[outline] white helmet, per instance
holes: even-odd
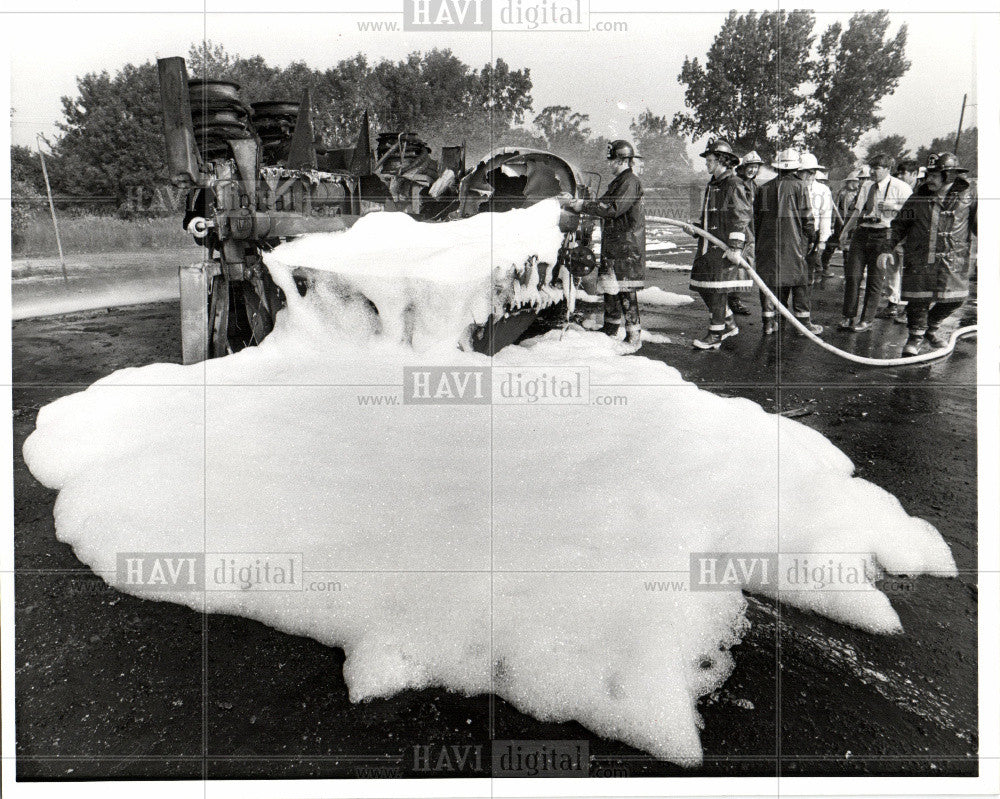
[[[754,150],[753,150],[742,157],[740,164],[741,166],[754,165],[763,165],[764,163],[759,154]]]
[[[778,152],[776,159],[772,166],[779,171],[788,171],[800,169],[800,155],[797,149],[789,148]]]
[[[822,169],[818,169],[816,173],[816,179],[820,181],[828,181],[829,177],[828,173]]]
[[[850,181],[859,181],[860,177],[859,170],[854,169],[847,174],[845,178],[845,182]]]
[[[803,170],[820,170],[825,168],[819,164],[815,155],[810,152],[805,152],[801,154],[798,169]]]

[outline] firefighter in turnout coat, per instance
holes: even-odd
[[[738,263],[741,255],[752,263],[754,250],[752,194],[745,182],[733,171],[740,161],[727,141],[719,139],[710,141],[702,156],[711,175],[705,193],[699,225],[729,246],[724,250],[704,239],[700,239],[691,274],[690,287],[701,295],[710,313],[708,333],[693,342],[694,347],[705,350],[719,348],[723,340],[739,333],[728,300],[731,292],[751,292],[753,284],[745,268]]]
[[[598,277],[598,288],[604,295],[604,319],[603,332],[612,337],[618,336],[623,319],[626,329],[626,344],[635,352],[641,345],[641,328],[637,292],[645,286],[646,259],[645,254],[645,214],[642,184],[632,168],[634,159],[641,158],[630,143],[624,140],[616,140],[608,146],[608,160],[614,173],[614,177],[602,197],[595,201],[574,200],[568,204],[576,211],[602,219],[601,255]]]
[[[936,349],[946,346],[949,339],[940,333],[940,325],[963,304],[969,293],[969,280],[971,235],[977,234],[977,200],[974,188],[963,175],[968,171],[960,166],[957,157],[949,152],[930,155],[925,181],[907,200],[891,226],[891,247],[902,244],[905,256],[902,280],[902,299],[907,301],[907,318],[909,336],[903,350],[903,355],[917,355],[925,341]],[[895,255],[889,252],[881,256],[890,268]]]
[[[756,240],[755,249],[756,256],[755,269],[766,284],[783,303],[787,303],[798,320],[816,335],[824,328],[810,321],[810,277],[806,259],[811,243],[816,235],[809,189],[806,183],[796,172],[800,165],[800,155],[795,149],[789,149],[779,153],[773,167],[780,174],[760,188],[754,208]],[[761,301],[765,336],[778,331],[776,310],[770,300],[761,293]]]
[[[758,180],[759,170],[764,163],[757,151],[751,151],[742,157],[735,171],[737,175],[744,183],[749,193],[752,206],[760,187]],[[751,311],[742,300],[738,293],[730,293],[728,300],[730,309],[737,315],[750,315]]]

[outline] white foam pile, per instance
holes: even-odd
[[[421,223],[402,213],[368,214],[346,232],[314,234],[286,244],[267,258],[268,265],[282,263],[290,268],[321,273],[317,283],[335,303],[348,296],[366,296],[379,310],[377,332],[383,340],[396,342],[406,338],[420,351],[443,341],[454,342],[471,323],[484,323],[491,312],[527,306],[543,308],[562,300],[562,293],[552,288],[553,271],[562,237],[558,229],[559,205],[555,200],[540,203],[532,212],[514,211],[504,214],[483,214],[448,223],[444,237],[441,226]]]
[[[675,307],[690,304],[694,302],[694,298],[689,295],[681,294],[667,291],[657,286],[650,286],[639,291],[637,295],[640,302],[645,304],[666,307]]]
[[[119,371],[42,409],[23,453],[34,476],[59,492],[55,510],[57,533],[82,561],[122,590],[214,612],[238,614],[346,650],[344,675],[353,701],[390,696],[404,689],[437,686],[472,695],[491,691],[542,720],[577,720],[598,734],[684,764],[701,760],[697,699],[722,685],[733,668],[729,650],[746,631],[741,591],[659,590],[673,581],[687,583],[692,553],[732,552],[837,553],[862,553],[891,573],[955,573],[949,547],[928,523],[909,516],[891,494],[853,475],[852,462],[820,434],[744,399],[725,399],[699,389],[662,362],[620,355],[618,342],[583,330],[556,331],[500,352],[491,363],[512,373],[585,366],[593,392],[627,397],[627,403],[484,405],[398,403],[404,366],[446,365],[455,370],[491,366],[489,358],[455,349],[462,324],[489,312],[493,271],[553,254],[557,209],[544,202],[531,209],[453,223],[423,225],[382,213],[360,221],[365,241],[348,233],[310,237],[275,249],[267,262],[290,298],[274,332],[258,347],[192,367],[161,364]],[[158,582],[137,585],[115,567],[121,552],[300,553],[305,590],[231,589],[184,592]],[[870,583],[853,590],[782,591],[782,599],[865,630],[896,633],[901,624],[888,599]],[[304,267],[337,275],[338,291],[295,293],[289,270]],[[752,569],[739,571],[734,586],[774,595],[777,589]],[[417,348],[398,343],[410,323]],[[359,291],[379,306],[377,320]],[[338,591],[309,590],[334,581]]]

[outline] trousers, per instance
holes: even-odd
[[[623,320],[627,328],[637,328],[641,326],[637,290],[620,291],[616,294],[604,294],[604,326],[620,326]]]
[[[886,277],[883,269],[878,266],[878,255],[891,252],[888,229],[859,227],[855,233],[845,261],[845,284],[842,317],[853,320],[858,314],[862,279],[866,280],[865,296],[861,320],[871,322],[877,313]]]
[[[810,292],[808,286],[770,287],[779,300],[789,308],[795,316],[801,319],[808,319],[811,314]],[[777,315],[777,309],[768,297],[761,292],[760,296],[763,316],[768,319]]]
[[[948,317],[963,304],[963,300],[930,302],[925,300],[909,300],[907,307],[907,317],[908,327],[911,333],[921,334],[929,329],[934,331]]]

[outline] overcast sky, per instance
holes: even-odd
[[[296,59],[321,68],[362,51],[371,59],[403,57],[408,52],[436,47],[452,49],[461,59],[477,67],[500,56],[514,68],[531,68],[535,113],[548,105],[561,104],[590,115],[593,130],[604,135],[627,135],[630,120],[646,107],[669,117],[683,108],[683,86],[676,81],[685,55],[703,57],[726,14],[721,12],[676,13],[592,15],[592,22],[625,21],[628,32],[492,33],[363,33],[358,30],[360,20],[399,19],[400,15],[209,14],[7,15],[11,46],[12,142],[32,146],[36,132],[51,134],[60,115],[60,96],[75,93],[75,76],[169,55],[186,55],[189,45],[205,36],[243,55],[260,54],[269,62],[282,65]],[[976,41],[972,14],[924,13],[893,15],[893,31],[904,22],[909,28],[907,54],[913,64],[895,94],[882,102],[882,133],[901,133],[913,149],[956,128],[963,92],[975,103]],[[836,19],[846,20],[850,14],[818,13],[817,32]],[[975,107],[966,112],[966,125],[975,124]]]

